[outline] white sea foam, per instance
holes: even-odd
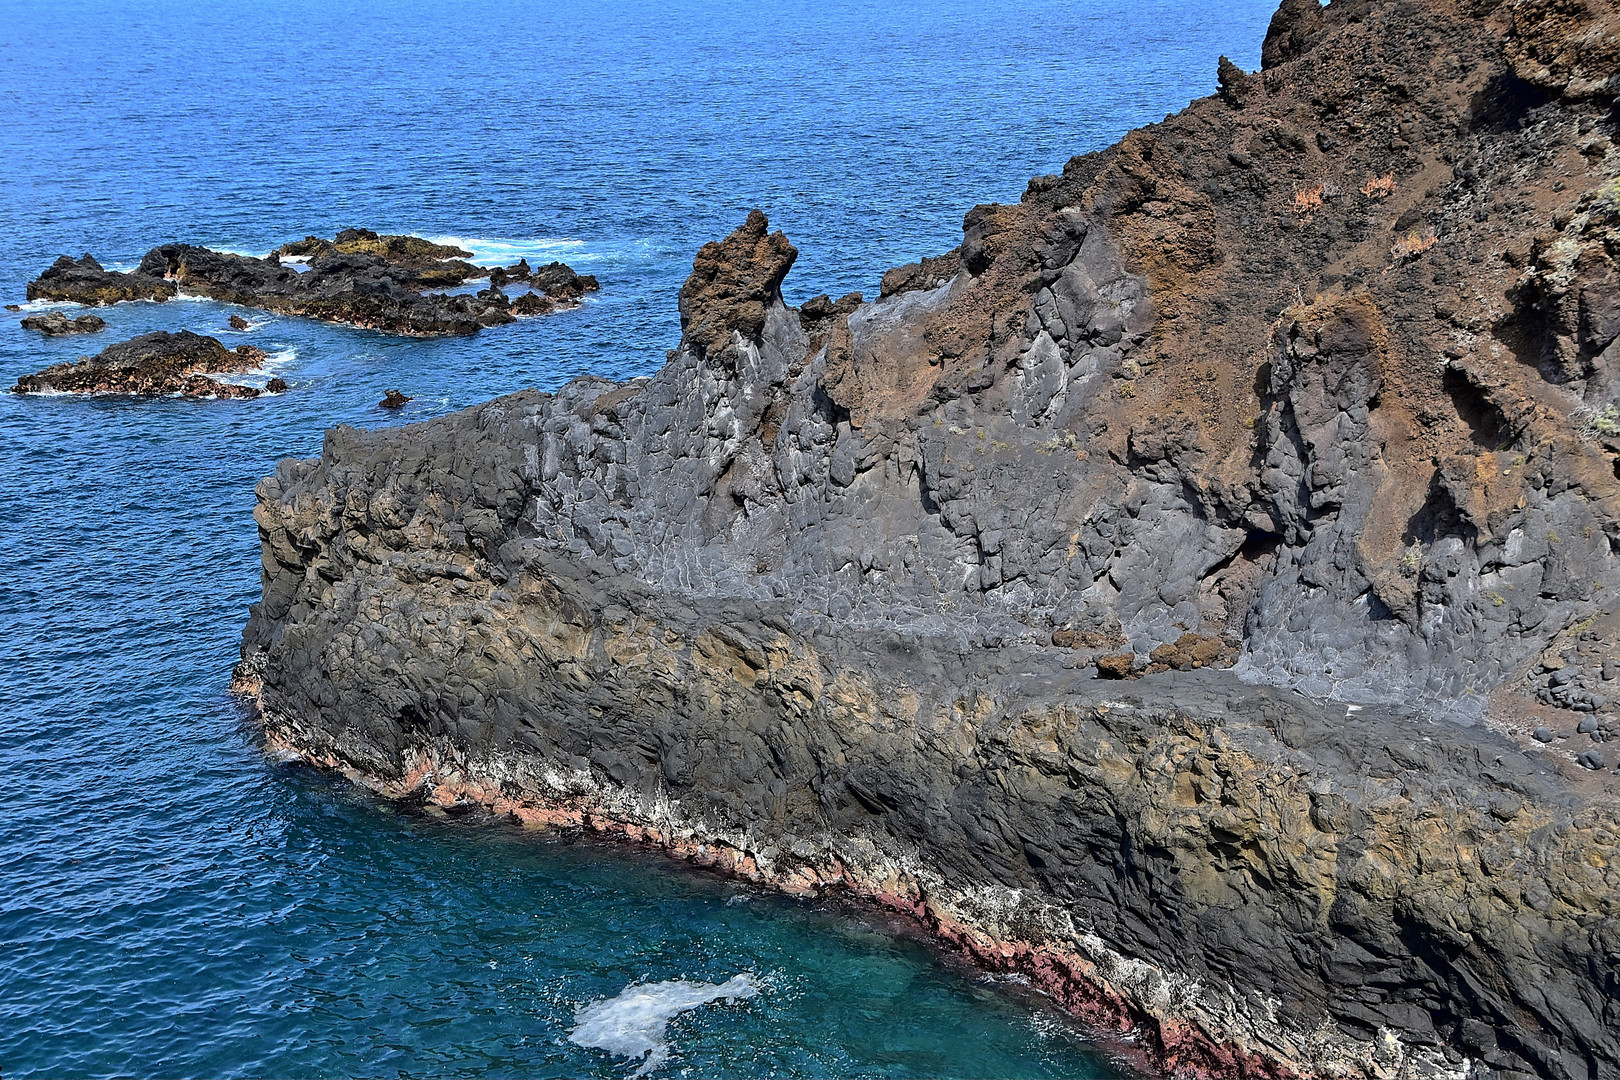
[[[20,304],[18,310],[26,312],[56,310],[76,308],[92,308],[96,305],[86,305],[71,301],[66,301],[39,299]],[[212,298],[202,295],[179,293],[171,299],[185,301],[208,301]],[[124,304],[147,304],[163,302],[142,298],[131,300],[122,300],[111,306],[120,306]]]
[[[515,239],[447,236],[434,236],[425,238],[434,244],[451,245],[474,253],[471,261],[483,265],[511,265],[526,257],[533,265],[586,256],[584,241],[565,238],[547,238]]]
[[[223,334],[243,334],[252,332],[259,329],[272,321],[270,317],[262,317],[255,319],[245,317],[248,323],[246,328],[239,330],[228,326],[220,328],[217,332]]]
[[[298,358],[296,348],[284,345],[273,345],[268,347],[266,359],[256,371],[234,374],[229,381],[233,383],[263,390],[270,379],[277,376],[279,370],[293,363]]]
[[[633,1076],[644,1076],[671,1056],[666,1036],[668,1023],[681,1013],[716,1001],[749,999],[759,996],[758,984],[752,974],[741,973],[722,983],[710,984],[681,980],[631,985],[614,998],[586,1005],[576,1012],[576,1025],[568,1039],[578,1045],[601,1049],[618,1056],[643,1059]]]

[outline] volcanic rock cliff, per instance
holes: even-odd
[[[698,254],[679,300],[684,337],[659,374],[620,385],[589,377],[401,430],[329,432],[320,460],[283,462],[259,487],[264,593],[246,629],[237,686],[257,698],[268,742],[388,793],[624,834],[798,893],[840,888],[910,912],[988,964],[1025,971],[1077,1012],[1136,1031],[1159,1064],[1186,1076],[1593,1077],[1620,1075],[1620,846],[1608,682],[1620,675],[1620,481],[1620,153],[1615,152],[1620,15],[1599,0],[1283,2],[1254,74],[1221,60],[1219,93],[1031,184],[1020,204],[971,209],[959,249],[885,274],[880,298],[786,304],[780,289],[797,252],[760,214]]]

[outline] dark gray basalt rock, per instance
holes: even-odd
[[[139,273],[127,274],[105,270],[90,254],[85,254],[78,261],[63,255],[26,288],[28,300],[54,300],[101,306],[132,300],[164,301],[173,298],[178,290],[173,282]]]
[[[47,336],[62,336],[100,332],[107,324],[100,317],[89,314],[82,315],[70,320],[61,311],[53,311],[42,315],[26,317],[20,321],[22,328],[36,331]]]
[[[1582,57],[1601,56],[1599,16],[1523,3],[1494,12],[1429,3],[1305,7],[1288,0],[1267,41],[1265,73],[1221,76],[1229,91],[1032,183],[1019,205],[974,207],[957,250],[886,275],[880,298],[786,304],[780,290],[797,251],[756,212],[728,239],[704,246],[678,299],[684,337],[660,373],[623,384],[580,378],[551,396],[530,390],[411,428],[330,431],[319,460],[283,462],[258,488],[264,588],[245,633],[236,686],[256,699],[268,742],[388,794],[621,834],[799,894],[841,889],[908,912],[989,965],[1023,972],[1083,1016],[1132,1027],[1159,1062],[1183,1076],[1507,1078],[1620,1076],[1620,844],[1605,673],[1620,670],[1619,347],[1604,304],[1615,269],[1614,115]],[[1481,178],[1502,175],[1526,206],[1499,207]]]
[[[519,314],[539,314],[576,305],[584,294],[599,287],[595,277],[579,275],[557,262],[527,275],[532,290],[516,308],[498,289],[473,296],[426,292],[488,275],[488,270],[444,256],[469,254],[412,237],[380,236],[365,230],[347,230],[334,242],[314,238],[284,247],[263,260],[184,244],[165,244],[148,252],[135,271],[125,274],[106,271],[88,255],[76,262],[64,257],[28,286],[28,299],[51,299],[98,305],[133,299],[167,300],[181,291],[248,307],[352,325],[405,336],[469,335],[484,327],[512,322]],[[300,272],[281,264],[281,254],[311,255],[308,270]]]
[[[54,365],[38,373],[22,377],[12,389],[15,394],[61,393],[157,396],[177,395],[196,398],[253,398],[262,392],[256,388],[218,381],[212,375],[253,371],[261,367],[266,355],[264,351],[248,344],[229,351],[216,339],[185,331],[174,333],[158,331],[112,345],[96,355]]]

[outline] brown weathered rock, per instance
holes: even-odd
[[[384,399],[379,402],[379,408],[392,409],[399,409],[415,398],[405,395],[397,389],[391,389],[386,392]]]
[[[1218,637],[1209,637],[1190,632],[1181,635],[1175,642],[1158,645],[1149,654],[1150,663],[1144,671],[1149,674],[1167,670],[1187,671],[1205,667],[1230,668],[1237,662],[1241,651],[1239,643]]]
[[[249,329],[251,325],[248,320],[239,315],[231,315],[228,321],[228,325],[233,329],[239,331],[245,331]]]
[[[1099,656],[1095,662],[1099,678],[1116,679],[1131,678],[1137,672],[1133,670],[1136,658],[1133,652],[1123,652]]]
[[[534,315],[547,314],[555,309],[555,304],[543,295],[538,293],[529,292],[521,295],[513,301],[511,309],[514,314],[521,315]]]
[[[722,241],[703,245],[694,260],[692,275],[680,291],[678,303],[684,338],[694,349],[717,356],[728,354],[734,333],[745,342],[758,336],[764,327],[767,305],[781,300],[780,286],[798,253],[781,232],[770,234],[765,213],[754,209],[741,228]]]

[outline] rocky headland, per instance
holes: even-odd
[[[267,355],[263,350],[246,344],[230,350],[215,338],[184,331],[173,333],[158,331],[110,346],[98,354],[54,365],[38,373],[20,378],[11,391],[18,394],[60,393],[209,398],[255,398],[263,392],[259,388],[219,381],[211,376],[260,370]],[[267,389],[285,389],[285,383],[273,379]]]
[[[404,336],[431,336],[474,333],[482,328],[577,305],[583,294],[600,288],[594,276],[579,275],[560,262],[531,271],[525,261],[513,267],[484,268],[462,261],[472,253],[409,236],[381,236],[368,230],[344,230],[333,242],[314,237],[286,245],[262,259],[183,244],[165,244],[149,251],[133,272],[106,271],[90,254],[76,260],[63,255],[27,287],[27,298],[104,305],[135,299],[164,301],[184,293],[268,311],[351,325]],[[428,289],[453,287],[494,275],[500,280],[475,295],[434,293]],[[532,290],[511,300],[499,285],[516,280]],[[296,269],[283,263],[283,258],[307,259],[307,270]]]
[[[958,249],[884,274],[879,297],[786,303],[781,289],[797,250],[756,211],[731,237],[702,247],[678,299],[683,337],[661,372],[623,384],[589,377],[401,429],[328,432],[320,459],[284,462],[257,489],[264,573],[234,685],[257,703],[266,743],[394,797],[621,835],[799,895],[839,890],[909,913],[989,966],[1022,972],[1075,1012],[1126,1031],[1167,1071],[1186,1077],[1586,1078],[1620,1076],[1620,777],[1612,751],[1620,657],[1620,247],[1620,14],[1606,1],[1284,0],[1253,74],[1221,60],[1218,93],[1030,184],[1020,204],[969,210]]]

